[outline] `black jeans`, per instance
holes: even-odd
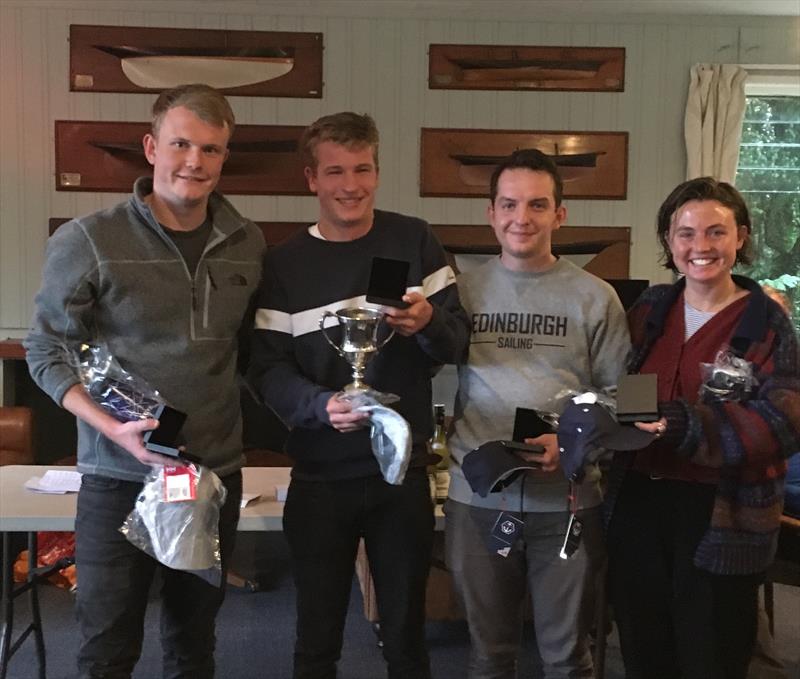
[[[424,638],[425,590],[430,562],[434,521],[428,481],[423,469],[411,469],[401,487],[390,485],[378,477],[328,482],[291,480],[284,515],[284,529],[291,551],[297,594],[297,638],[294,659],[294,679],[332,679],[336,677],[336,665],[341,653],[343,631],[352,583],[358,541],[363,535],[375,588],[389,679],[430,679],[429,661]]]
[[[222,588],[213,587],[197,576],[165,567],[130,543],[118,529],[132,509],[143,484],[85,473],[78,499],[76,526],[76,556],[78,585],[76,610],[82,638],[78,659],[79,676],[83,679],[93,678],[116,679],[129,678],[141,652],[147,595],[157,568],[163,572],[161,635],[165,679],[210,679],[214,673],[214,621],[224,596],[224,567],[233,549],[239,514],[242,484],[241,472],[221,478],[228,492],[219,523],[223,568]]]
[[[627,679],[745,679],[756,637],[758,589],[764,575],[717,575],[697,568],[693,562],[694,553],[709,524],[716,489],[713,485],[654,479],[633,471],[627,473],[615,506],[608,536],[610,598],[619,632]]]

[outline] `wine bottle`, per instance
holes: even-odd
[[[435,404],[433,408],[435,426],[433,435],[429,442],[429,448],[431,453],[439,457],[432,471],[435,481],[435,499],[442,501],[446,499],[449,486],[449,471],[450,455],[447,443],[445,421],[445,404]]]

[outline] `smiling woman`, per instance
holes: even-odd
[[[610,480],[608,540],[611,596],[617,618],[626,672],[629,677],[721,676],[745,679],[755,639],[758,586],[775,553],[787,460],[800,446],[800,378],[797,361],[797,340],[785,313],[752,280],[730,273],[735,263],[749,261],[750,216],[742,196],[731,185],[706,177],[681,183],[662,204],[657,220],[664,265],[684,275],[675,285],[659,285],[646,290],[628,314],[633,346],[628,372],[658,375],[659,422],[636,425],[659,435],[656,441],[634,455],[616,454]]]
[[[731,270],[738,259],[749,233],[749,226],[738,225],[732,209],[715,200],[693,200],[684,204],[674,213],[669,230],[668,239],[671,256],[676,269],[686,276],[686,299],[694,308],[706,311],[714,311],[723,308],[736,298],[736,286],[731,276]]]

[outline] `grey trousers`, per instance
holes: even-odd
[[[566,512],[523,514],[525,543],[505,557],[490,553],[485,540],[499,514],[499,510],[478,508],[448,499],[446,506],[446,559],[467,616],[471,640],[469,679],[516,679],[518,654],[521,640],[526,592],[531,596],[535,633],[546,679],[594,676],[588,638],[594,616],[594,602],[598,577],[602,573],[605,562],[601,508],[597,507],[579,512],[583,525],[582,541],[577,553],[570,559],[560,559],[559,554],[570,515]]]

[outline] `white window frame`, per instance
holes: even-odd
[[[759,97],[780,96],[800,97],[800,67],[793,65],[741,65],[748,73],[745,83],[745,96]],[[795,319],[793,324],[800,329],[800,319]]]
[[[800,67],[792,65],[750,65],[746,64],[742,66],[748,73],[745,83],[745,96],[800,96]]]

